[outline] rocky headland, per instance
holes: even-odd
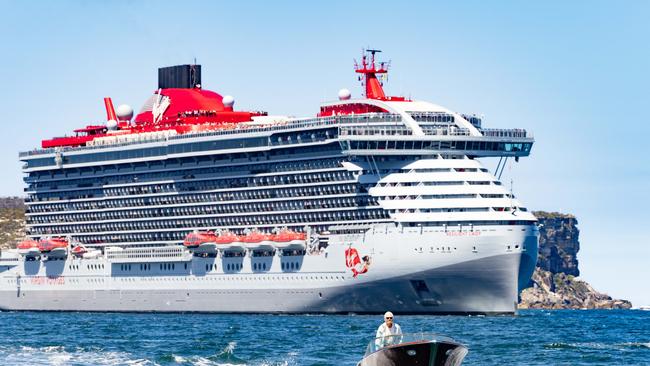
[[[576,218],[572,215],[538,211],[534,213],[540,224],[540,240],[537,267],[531,279],[530,287],[523,290],[520,296],[519,309],[533,308],[538,309],[628,309],[633,306],[629,301],[613,299],[606,294],[597,291],[585,281],[575,278],[580,275],[577,254],[580,249],[578,223]]]
[[[627,300],[617,300],[597,291],[587,283],[577,278],[579,271],[577,255],[579,248],[579,232],[576,218],[571,215],[538,211],[534,213],[541,225],[540,230],[540,246],[537,267],[532,277],[529,288],[524,289],[521,294],[519,308],[524,309],[530,308],[541,309],[592,309],[596,308],[617,309],[628,309],[633,305]],[[22,198],[17,197],[0,198],[0,249],[15,247],[25,234],[25,208]]]

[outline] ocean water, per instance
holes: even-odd
[[[357,315],[256,315],[164,314],[69,313],[0,312],[0,365],[354,365],[361,359],[367,343],[382,320],[381,316]],[[405,316],[395,315],[404,332],[434,332],[450,336],[467,345],[470,351],[463,365],[650,365],[650,312],[630,310],[624,311],[550,311],[530,310],[520,312],[518,316],[473,317],[451,316]]]

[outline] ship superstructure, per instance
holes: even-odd
[[[389,65],[375,61],[376,50],[369,50],[355,67],[365,87],[365,98],[352,99],[348,90],[341,90],[338,101],[323,103],[315,118],[290,118],[234,109],[234,98],[202,89],[198,64],[159,69],[159,88],[133,120],[130,108],[121,105],[115,112],[110,98],[105,100],[108,122],[76,130],[75,136],[43,140],[42,149],[20,153],[25,175],[28,241],[14,253],[4,253],[0,265],[0,309],[146,311],[271,312],[383,312],[388,308],[405,313],[513,313],[519,287],[527,283],[536,263],[538,233],[534,217],[478,159],[484,157],[514,158],[529,156],[534,139],[522,129],[500,130],[483,128],[480,117],[463,115],[431,103],[384,95],[381,79]],[[51,244],[65,241],[64,250],[41,251],[35,241]]]

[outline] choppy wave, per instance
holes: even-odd
[[[568,343],[560,342],[552,342],[554,343],[545,344],[543,348],[550,349],[568,349],[611,350],[618,350],[627,348],[636,349],[643,349],[645,348],[650,349],[650,342],[635,342],[613,343],[587,342]]]
[[[224,349],[211,356],[167,354],[154,361],[146,358],[139,358],[128,352],[109,351],[79,347],[72,348],[60,345],[54,346],[33,347],[29,346],[9,347],[0,347],[0,364],[15,365],[110,365],[145,366],[164,365],[211,366],[289,366],[298,364],[295,359],[297,353],[291,352],[282,360],[264,360],[249,362],[235,355],[236,342],[229,342]]]
[[[113,351],[105,351],[94,349],[90,350],[82,347],[69,347],[58,345],[54,346],[33,347],[29,346],[7,347],[0,347],[0,363],[11,365],[67,365],[71,364],[84,365],[113,365],[120,364],[124,365],[141,366],[157,365],[158,364],[147,359],[136,357],[127,352]]]
[[[317,316],[309,315],[153,314],[46,313],[4,312],[0,314],[0,365],[76,365],[247,366],[355,365],[361,358],[370,339],[374,336],[383,316],[355,315]],[[647,364],[650,357],[650,313],[638,311],[542,311],[530,310],[513,317],[413,316],[395,315],[404,332],[433,332],[448,335],[469,346],[470,352],[463,365],[553,365],[559,362],[572,365],[615,364],[635,365]]]

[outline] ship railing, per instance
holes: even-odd
[[[395,346],[400,344],[422,342],[447,342],[455,344],[459,343],[451,338],[446,336],[434,333],[406,333],[404,334],[389,335],[375,338],[368,343],[364,357],[381,349],[388,347]]]
[[[186,252],[182,246],[164,246],[162,247],[148,247],[128,248],[124,249],[119,247],[107,247],[105,250],[106,258],[112,262],[126,262],[139,261],[147,259],[155,259],[161,261],[179,261],[186,260],[188,256]]]
[[[368,125],[364,126],[339,126],[339,136],[397,136],[412,136],[413,132],[411,129],[404,126],[373,126]],[[455,127],[455,126],[442,127],[426,126],[420,126],[427,136],[470,136],[470,132],[469,129]]]
[[[459,128],[453,125],[448,127],[423,126],[421,126],[426,135],[447,136],[470,136],[470,130],[465,128]]]
[[[524,129],[480,129],[480,132],[484,135],[482,136],[491,137],[516,138],[533,138],[533,133],[529,132]]]
[[[254,126],[243,124],[234,128],[211,131],[195,132],[191,132],[179,135],[169,136],[164,136],[157,138],[148,137],[141,139],[135,139],[131,141],[115,142],[109,142],[92,146],[76,147],[67,147],[59,148],[60,152],[77,151],[85,151],[105,148],[109,147],[111,148],[146,143],[158,142],[212,136],[221,136],[247,133],[283,131],[304,128],[328,126],[330,125],[335,126],[342,124],[354,124],[392,122],[400,122],[402,117],[398,114],[382,113],[371,113],[373,114],[351,115],[346,115],[293,120],[289,120],[282,122],[259,126]],[[45,149],[36,149],[19,153],[19,157],[22,158],[37,155],[47,154],[56,152],[57,148],[47,148]]]
[[[339,136],[357,136],[380,135],[384,136],[405,135],[413,135],[412,130],[403,126],[339,126]]]
[[[432,112],[422,111],[420,112],[409,112],[411,117],[418,122],[425,122],[446,123],[453,124],[456,118],[451,114],[444,112]]]

